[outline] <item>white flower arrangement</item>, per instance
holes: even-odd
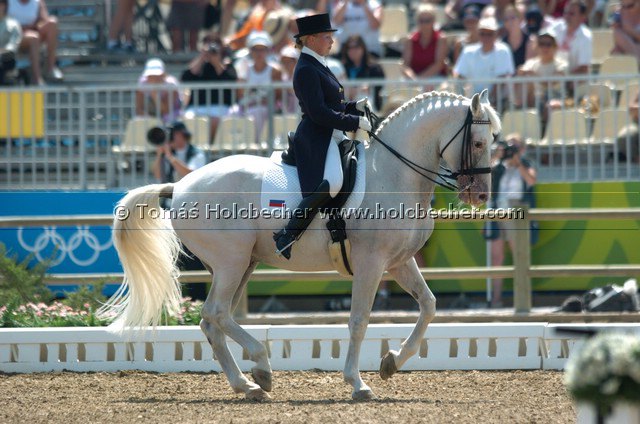
[[[602,408],[612,405],[617,402],[640,404],[640,337],[621,333],[605,333],[596,336],[586,342],[582,349],[568,361],[565,373],[565,385],[576,400],[589,402]]]

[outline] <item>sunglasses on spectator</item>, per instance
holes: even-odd
[[[418,23],[423,24],[427,24],[432,23],[436,20],[434,18],[428,17],[418,18]]]
[[[553,42],[547,41],[545,42],[538,42],[538,46],[543,47],[553,47],[555,44]]]
[[[358,44],[351,44],[353,45],[348,45],[347,48],[350,49],[355,49],[360,48],[362,47]]]
[[[495,35],[495,33],[493,32],[481,32],[483,31],[479,32],[479,36],[482,37],[494,37]]]

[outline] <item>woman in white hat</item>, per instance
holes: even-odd
[[[182,93],[181,93],[178,80],[173,76],[166,72],[165,64],[160,58],[150,58],[146,63],[143,72],[138,81],[140,89],[136,91],[136,116],[152,116],[160,118],[166,124],[172,122],[177,119],[181,112],[182,102]],[[161,89],[157,88],[149,89],[149,87],[167,85],[172,86],[172,89]]]
[[[279,82],[281,79],[281,72],[279,68],[273,64],[267,61],[272,46],[272,42],[268,33],[264,31],[254,31],[248,36],[247,43],[249,50],[250,60],[245,68],[238,67],[238,82],[243,83],[247,83],[256,86],[246,91],[238,88],[237,92],[239,103],[232,107],[230,113],[233,115],[246,115],[254,118],[256,129],[256,142],[259,142],[262,134],[262,130],[269,113],[267,104],[268,96],[268,92],[260,88],[270,86],[272,82]],[[278,101],[280,92],[276,90],[276,101]]]

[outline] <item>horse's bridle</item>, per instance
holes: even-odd
[[[460,167],[458,172],[453,172],[440,164],[441,172],[433,171],[415,163],[381,140],[375,133],[382,120],[368,108],[366,108],[365,114],[371,123],[373,128],[369,133],[370,137],[376,140],[403,163],[423,177],[441,186],[450,190],[458,190],[457,185],[447,180],[456,181],[459,176],[470,175],[472,184],[474,175],[491,173],[491,168],[487,167],[478,168],[473,166],[472,161],[471,125],[475,124],[490,125],[492,121],[486,120],[474,120],[472,115],[471,108],[469,107],[465,121],[462,126],[445,145],[440,152],[440,159],[444,152],[460,133],[464,131],[463,138],[463,145],[461,151]],[[440,177],[441,181],[436,179]]]

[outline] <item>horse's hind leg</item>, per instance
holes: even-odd
[[[255,266],[253,262],[249,267],[234,267],[216,268],[213,286],[205,304],[203,305],[201,327],[207,337],[220,364],[228,379],[233,390],[239,393],[244,393],[248,399],[257,400],[264,400],[270,397],[258,384],[249,381],[241,372],[226,343],[225,335],[228,335],[248,351],[250,359],[257,363],[256,368],[268,374],[270,379],[271,370],[266,349],[261,343],[250,335],[232,319],[233,301],[238,301],[240,297],[235,295],[242,290]]]
[[[413,297],[418,302],[420,309],[420,314],[417,323],[409,337],[402,343],[400,351],[390,351],[383,357],[380,367],[380,375],[382,379],[388,379],[412,356],[418,351],[425,332],[429,324],[433,319],[435,315],[436,303],[435,297],[427,285],[419,270],[416,262],[413,258],[401,266],[388,270],[399,285]]]

